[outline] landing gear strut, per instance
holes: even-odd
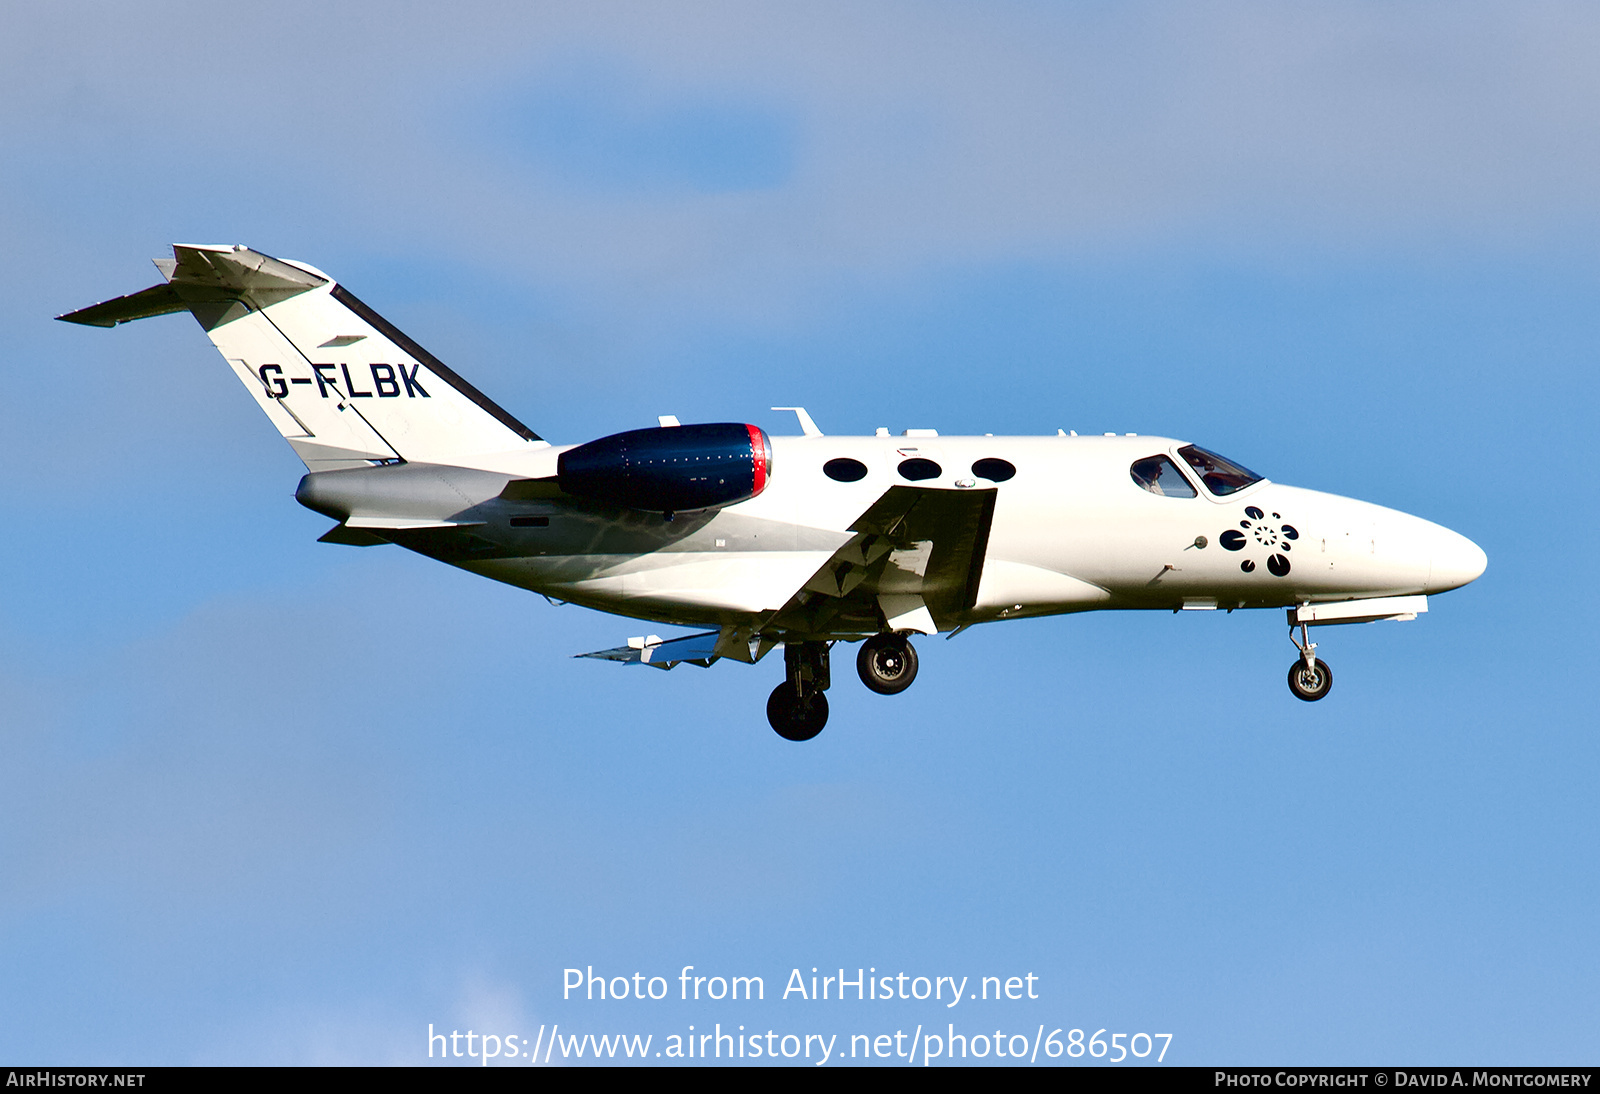
[[[858,674],[867,688],[879,694],[892,695],[905,690],[915,680],[918,670],[918,659],[915,651],[906,637],[898,634],[886,633],[876,635],[863,642],[857,657]]]
[[[829,643],[817,641],[784,643],[786,680],[771,693],[767,705],[768,721],[780,736],[790,741],[804,741],[815,737],[825,727],[828,717],[828,704],[824,693],[830,686]]]
[[[1316,644],[1309,641],[1306,624],[1300,623],[1300,638],[1295,637],[1293,624],[1290,629],[1290,639],[1301,652],[1301,657],[1292,664],[1288,673],[1288,683],[1291,691],[1297,698],[1308,702],[1320,700],[1331,690],[1333,675],[1326,661],[1318,659],[1314,652]]]

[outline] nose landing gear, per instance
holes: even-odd
[[[892,695],[904,691],[915,680],[918,669],[918,660],[915,650],[903,635],[886,633],[876,635],[863,642],[857,657],[858,674],[867,688],[879,694]]]
[[[1291,665],[1288,674],[1288,685],[1295,697],[1308,702],[1320,700],[1331,690],[1333,675],[1327,662],[1316,658],[1314,651],[1317,645],[1309,641],[1306,624],[1300,623],[1300,638],[1295,637],[1293,624],[1290,629],[1290,639],[1301,652],[1301,657]]]
[[[785,643],[786,680],[771,693],[767,705],[767,714],[773,729],[786,740],[803,741],[814,738],[825,727],[829,712],[825,692],[830,686],[829,644],[824,641]]]

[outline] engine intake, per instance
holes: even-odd
[[[600,438],[562,453],[558,461],[558,483],[569,495],[631,509],[669,513],[721,507],[749,499],[763,492],[771,472],[771,444],[765,432],[752,424],[717,423],[641,429]]]

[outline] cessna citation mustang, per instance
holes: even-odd
[[[705,630],[666,641],[654,635],[584,656],[669,668],[678,663],[757,662],[781,644],[786,673],[766,705],[771,726],[789,741],[813,738],[827,721],[831,646],[860,640],[856,669],[873,692],[895,695],[913,683],[919,662],[909,635],[959,631],[977,623],[1091,610],[1287,608],[1291,639],[1300,650],[1287,675],[1294,696],[1312,702],[1328,694],[1333,674],[1308,637],[1309,626],[1415,618],[1431,595],[1471,583],[1487,566],[1483,550],[1447,528],[1376,505],[1270,482],[1230,460],[1182,440],[1139,436],[940,437],[931,429],[863,437],[824,437],[803,409],[792,408],[803,436],[772,438],[754,424],[660,424],[570,446],[546,442],[321,271],[238,246],[180,245],[157,263],[165,283],[59,317],[95,327],[188,310],[308,469],[295,494],[300,503],[338,522],[321,541],[360,546],[390,543],[547,597],[625,616]]]

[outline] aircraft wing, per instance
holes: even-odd
[[[575,656],[669,669],[682,661],[707,666],[724,656],[749,663],[760,659],[783,635],[877,633],[886,623],[890,629],[938,633],[940,620],[950,620],[975,604],[997,495],[996,489],[955,491],[897,485],[890,488],[849,526],[853,534],[781,609],[758,621],[668,640],[655,635],[629,639],[628,645]]]
[[[629,639],[627,646],[575,655],[579,657],[601,659],[625,663],[645,664],[668,671],[680,662],[687,661],[706,667],[717,657],[716,648],[722,632],[714,631],[665,640],[656,635]]]
[[[786,631],[821,633],[853,627],[870,635],[885,625],[890,629],[937,633],[940,619],[950,620],[975,604],[997,496],[997,490],[953,490],[897,485],[890,488],[849,527],[854,534],[776,615],[770,623]]]

